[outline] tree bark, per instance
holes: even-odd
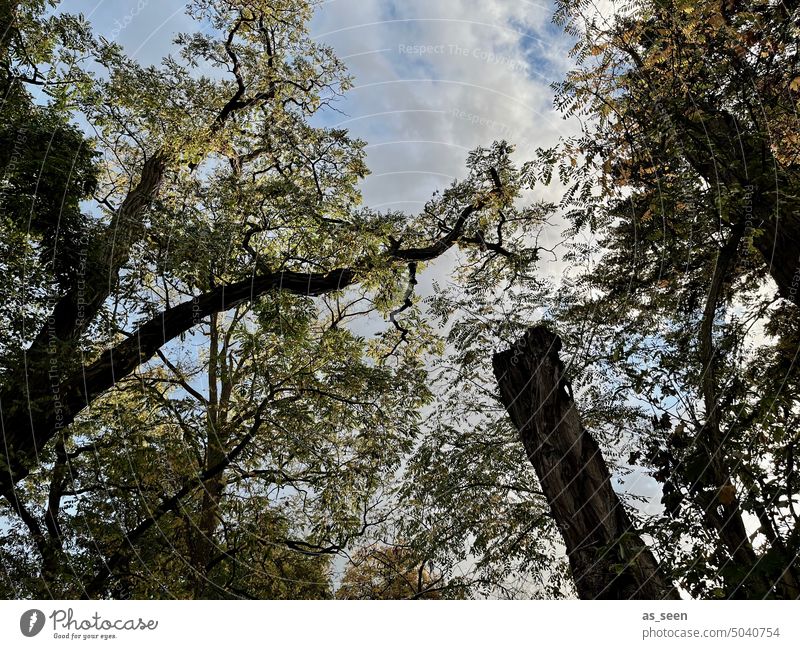
[[[274,290],[282,290],[303,295],[318,295],[342,289],[355,281],[354,273],[348,269],[337,269],[327,273],[299,273],[290,271],[270,273],[219,288],[168,309],[141,325],[135,333],[101,355],[95,362],[81,368],[53,389],[53,397],[33,403],[21,402],[18,394],[13,398],[0,394],[0,421],[4,443],[0,448],[0,493],[7,494],[14,484],[29,474],[30,467],[38,463],[38,453],[58,432],[71,423],[80,412],[99,396],[152,357],[165,344],[199,323],[202,318],[228,310]],[[6,386],[9,394],[14,386]]]
[[[189,330],[205,317],[231,309],[275,290],[310,296],[317,296],[343,289],[358,281],[355,268],[336,268],[324,273],[313,273],[290,271],[267,272],[232,284],[221,286],[166,310],[141,325],[132,335],[106,351],[93,363],[79,367],[62,381],[54,382],[47,353],[36,375],[32,375],[30,366],[21,370],[18,379],[0,387],[0,494],[9,497],[14,485],[27,476],[31,468],[39,464],[38,453],[61,429],[70,424],[80,412],[107,390],[153,356],[163,345]],[[463,208],[450,231],[428,246],[417,248],[401,248],[399,241],[393,240],[384,257],[387,262],[411,262],[433,260],[448,250],[463,236],[467,219],[487,205],[487,199],[481,199]],[[42,396],[34,401],[23,389],[25,385],[38,385]],[[145,202],[137,199],[130,208],[143,209]]]
[[[768,268],[768,271],[778,287],[780,296],[800,307],[800,215],[796,212],[785,211],[774,219],[763,224],[758,235],[753,238],[753,245],[761,254]]]
[[[609,471],[597,443],[582,424],[571,394],[571,390],[563,375],[563,363],[559,360],[560,338],[539,325],[528,330],[513,348],[493,355],[493,365],[502,400],[521,437],[529,459],[534,467],[564,540],[578,595],[582,599],[679,599],[675,588],[661,572],[659,564],[633,525],[611,484]]]
[[[219,349],[219,324],[217,314],[211,314],[210,322],[208,380],[208,393],[206,420],[206,444],[204,470],[208,472],[224,460],[227,441],[226,418],[231,390],[227,369],[222,366],[227,363],[226,345]],[[197,526],[194,532],[192,559],[194,571],[193,595],[194,599],[200,599],[210,592],[209,572],[208,568],[216,548],[216,534],[219,523],[220,503],[224,492],[226,477],[223,470],[203,482],[203,489]],[[222,391],[217,385],[222,380]]]

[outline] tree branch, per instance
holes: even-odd
[[[85,595],[90,598],[98,597],[101,593],[107,580],[113,573],[114,569],[121,565],[128,557],[138,539],[165,515],[177,508],[183,498],[202,486],[206,481],[222,473],[242,452],[256,434],[261,426],[263,410],[269,404],[269,399],[264,399],[256,410],[253,423],[248,432],[231,451],[224,455],[217,464],[204,471],[172,496],[166,499],[132,530],[124,535],[117,549],[108,557],[103,560],[103,565],[86,588]]]
[[[43,397],[37,401],[35,413],[29,397],[25,406],[20,403],[18,386],[9,386],[0,394],[1,420],[5,455],[0,454],[0,493],[5,493],[29,473],[30,466],[37,464],[38,450],[44,447],[60,429],[71,424],[79,413],[107,390],[154,356],[163,345],[195,326],[205,317],[228,310],[276,290],[300,295],[317,296],[343,289],[357,281],[355,267],[334,269],[324,273],[284,271],[262,273],[250,279],[217,288],[163,311],[143,324],[130,336],[106,351],[94,362],[80,369],[58,384],[55,398],[45,362],[43,368],[44,375],[37,377]],[[418,262],[437,258],[462,239],[468,218],[488,205],[488,198],[482,198],[463,208],[451,230],[428,246],[404,249],[394,240],[385,254],[386,261]],[[144,210],[148,200],[143,191],[131,203],[130,209]],[[157,165],[159,183],[163,168],[162,162]],[[8,402],[17,407],[7,408]]]

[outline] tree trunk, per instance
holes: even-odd
[[[797,196],[797,188],[800,180],[796,171],[781,164],[769,153],[771,147],[770,138],[758,134],[742,135],[751,131],[749,125],[738,123],[731,115],[709,116],[702,121],[702,126],[677,112],[674,116],[685,132],[684,147],[686,159],[704,181],[713,187],[721,186],[729,190],[737,189],[746,200],[741,203],[740,208],[724,219],[732,227],[744,227],[746,236],[752,239],[752,245],[760,254],[782,297],[800,307],[800,201]],[[692,150],[700,142],[706,142],[706,146],[692,154]]]
[[[203,482],[203,491],[197,527],[195,534],[192,560],[194,567],[193,599],[201,599],[214,590],[208,587],[212,585],[208,578],[208,567],[216,546],[216,531],[219,524],[219,515],[220,503],[225,485],[225,472],[221,471]],[[222,462],[225,456],[224,443],[222,437],[225,426],[224,417],[227,407],[224,383],[221,399],[218,383],[221,374],[224,382],[227,373],[219,366],[226,361],[219,348],[219,324],[217,314],[211,314],[210,319],[208,382],[209,391],[206,418],[206,427],[207,435],[204,471],[206,471]]]
[[[542,326],[529,329],[513,348],[493,355],[493,364],[502,400],[519,432],[529,459],[534,467],[564,540],[578,595],[582,599],[678,599],[677,591],[662,574],[657,561],[634,527],[611,484],[609,471],[597,443],[583,427],[568,385],[563,376],[563,363],[559,360],[560,339]]]
[[[761,254],[768,268],[770,274],[778,287],[780,296],[800,306],[800,216],[795,212],[785,210],[775,219],[764,223],[757,235],[753,239],[753,245]]]

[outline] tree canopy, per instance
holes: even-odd
[[[130,595],[271,597],[325,594],[327,557],[344,551],[381,521],[395,474],[420,433],[420,410],[430,399],[423,359],[441,344],[421,317],[413,289],[426,264],[458,245],[465,251],[465,267],[480,260],[486,273],[508,273],[519,263],[510,251],[528,254],[518,233],[539,219],[538,211],[514,205],[524,178],[511,161],[504,142],[470,153],[464,179],[433,197],[418,216],[361,208],[357,183],[366,173],[362,143],[343,130],[310,126],[309,119],[347,89],[350,82],[332,50],[309,39],[306,25],[312,9],[309,3],[241,1],[190,2],[187,10],[203,29],[176,37],[176,51],[158,67],[143,68],[115,45],[94,36],[82,17],[52,11],[44,2],[12,2],[4,12],[4,139],[16,141],[4,174],[4,240],[14,252],[2,261],[6,287],[1,399],[4,441],[1,484],[9,523],[4,538],[5,592],[22,596]],[[375,338],[356,334],[352,321],[381,313],[389,325]]]
[[[364,207],[365,143],[318,121],[353,84],[335,52],[308,34],[314,3],[303,0],[191,0],[186,9],[197,30],[176,35],[172,53],[157,66],[144,67],[54,0],[1,0],[0,5],[0,288],[0,418],[0,591],[5,597],[228,598],[672,597],[680,590],[698,598],[800,597],[797,447],[800,259],[797,8],[794,2],[639,0],[606,17],[582,0],[559,0],[554,20],[575,39],[574,68],[555,88],[555,103],[565,116],[580,116],[583,130],[552,147],[520,152],[503,140],[470,151],[461,178],[432,196],[417,214]],[[619,487],[629,475],[648,476],[659,485],[658,507],[643,508]],[[444,257],[450,270],[425,299],[418,281]],[[555,259],[564,271],[554,279],[539,271],[542,258]],[[559,203],[543,201],[544,185],[558,184]],[[601,535],[581,528],[614,515]]]

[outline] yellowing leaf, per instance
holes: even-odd
[[[723,16],[719,13],[714,13],[716,14],[712,14],[708,21],[708,23],[711,27],[715,29],[719,29],[725,25],[725,21]]]
[[[736,492],[735,487],[731,484],[727,482],[719,491],[718,498],[720,503],[724,505],[729,505],[734,502],[736,496]]]

